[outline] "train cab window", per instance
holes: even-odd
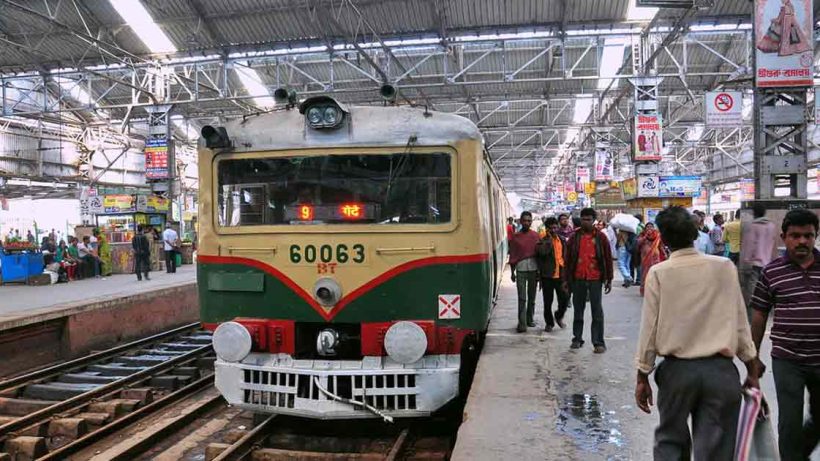
[[[397,153],[393,154],[330,155],[235,159],[218,161],[217,213],[220,226],[339,224],[370,224],[387,225],[448,223],[451,219],[452,185],[451,155],[444,153]]]

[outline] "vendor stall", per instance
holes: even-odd
[[[701,176],[654,176],[648,177],[644,176],[639,183],[635,178],[626,179],[622,184],[624,197],[627,203],[626,212],[632,214],[641,214],[644,218],[644,222],[654,222],[656,216],[662,209],[671,206],[680,206],[688,208],[692,207],[692,198],[698,196],[701,191]]]
[[[118,194],[118,195],[105,195],[101,201],[101,210],[94,210],[96,224],[109,242],[111,249],[112,273],[133,273],[134,261],[131,241],[140,226],[152,228],[161,233],[165,225],[167,212],[169,208],[169,201],[162,197],[154,195],[139,195]],[[158,269],[158,264],[153,263],[160,259],[162,255],[155,256],[155,252],[160,250],[152,248],[152,269]]]

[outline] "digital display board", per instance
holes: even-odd
[[[169,156],[167,140],[163,139],[146,140],[144,151],[145,155],[145,178],[151,180],[156,180],[167,179],[170,177],[169,164]]]

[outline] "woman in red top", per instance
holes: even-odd
[[[642,278],[640,288],[640,293],[642,297],[644,293],[644,282],[649,270],[653,265],[666,260],[666,255],[659,232],[655,228],[654,223],[649,222],[645,225],[645,229],[638,239],[638,246],[641,257],[641,270]]]

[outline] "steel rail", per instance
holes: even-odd
[[[276,415],[270,415],[270,416],[217,456],[211,461],[240,461],[248,458],[254,446],[263,440],[269,434],[269,430],[272,425]]]
[[[407,442],[409,434],[409,429],[405,428],[399,435],[385,458],[385,461],[395,461],[398,457]]]
[[[64,459],[116,432],[165,407],[212,385],[214,381],[214,373],[191,383],[184,387],[103,426],[98,429],[52,451],[48,454],[38,459],[42,461]],[[171,435],[181,427],[186,425],[221,401],[225,402],[218,393],[217,395],[205,401],[192,411],[176,419],[152,436],[140,440],[124,451],[112,457],[110,461],[121,460],[133,460],[138,454],[143,452],[159,441]]]
[[[90,365],[96,362],[119,354],[130,349],[146,345],[198,327],[202,324],[197,322],[189,324],[164,332],[105,350],[82,357],[28,373],[0,381],[0,393],[6,391],[10,388],[18,386],[35,380],[44,379],[70,371],[71,369]]]
[[[0,426],[0,439],[14,431],[21,429],[58,413],[86,403],[99,396],[121,388],[128,384],[139,381],[175,366],[180,363],[195,358],[212,350],[212,344],[207,344],[166,361],[99,387],[37,411]]]

